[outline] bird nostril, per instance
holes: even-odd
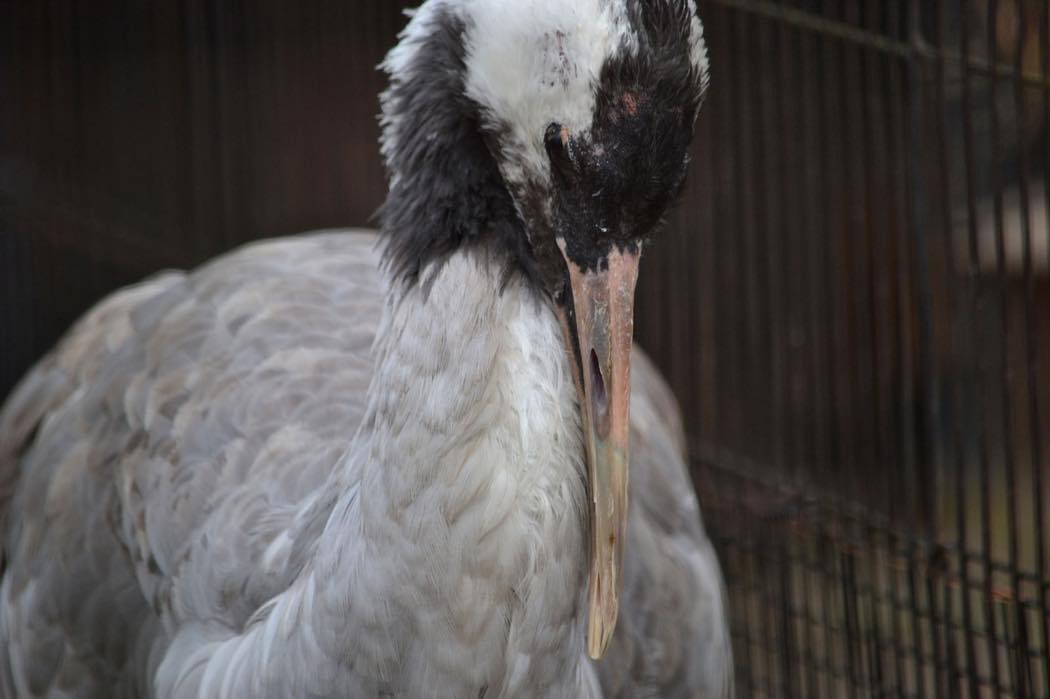
[[[607,431],[608,419],[608,395],[600,364],[596,353],[593,348],[590,353],[591,384],[591,400],[595,425],[594,426],[602,436]]]

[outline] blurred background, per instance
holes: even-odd
[[[637,336],[666,372],[687,416],[694,478],[728,578],[740,695],[750,697],[1050,697],[1050,222],[1050,3],[1046,0],[701,0],[713,67],[713,83],[699,123],[688,193],[642,265]],[[376,143],[380,60],[403,25],[406,2],[371,0],[167,0],[0,0],[0,398],[80,313],[110,291],[165,267],[188,267],[249,240],[332,226],[368,225],[386,190]]]

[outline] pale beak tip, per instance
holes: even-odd
[[[610,623],[605,623],[604,615],[594,614],[590,616],[588,632],[588,654],[591,659],[596,661],[601,660],[608,649],[612,636],[613,629],[615,628],[615,619]]]

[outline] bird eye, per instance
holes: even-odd
[[[545,135],[545,144],[547,152],[552,158],[559,154],[564,154],[566,149],[566,141],[563,135],[563,128],[560,124],[552,123],[547,128]]]
[[[561,176],[571,178],[574,169],[574,165],[569,150],[569,143],[568,130],[560,124],[553,123],[547,127],[545,135],[545,147],[553,167]]]

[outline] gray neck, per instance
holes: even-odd
[[[455,254],[428,285],[411,287],[388,305],[377,342],[377,362],[366,420],[337,478],[342,489],[305,571],[240,640],[248,650],[227,653],[226,677],[255,697],[261,688],[278,687],[283,694],[479,696],[590,696],[597,690],[593,670],[584,657],[584,595],[586,591],[586,493],[578,408],[558,323],[552,311],[520,282],[501,290],[500,269],[475,254]],[[314,679],[316,686],[292,686],[305,680],[301,672],[284,672],[278,658],[317,667],[317,658],[329,658],[330,665]]]
[[[381,603],[421,664],[435,651],[456,661],[440,672],[444,696],[474,696],[480,687],[513,684],[522,656],[534,665],[520,680],[534,681],[536,672],[554,682],[571,676],[585,648],[577,613],[586,583],[586,488],[575,390],[557,319],[548,306],[519,281],[502,288],[502,268],[481,254],[461,253],[452,256],[429,283],[411,288],[388,308],[377,346],[380,358],[372,388],[370,454],[361,481],[362,534],[376,546],[354,565],[368,569],[364,605]]]

